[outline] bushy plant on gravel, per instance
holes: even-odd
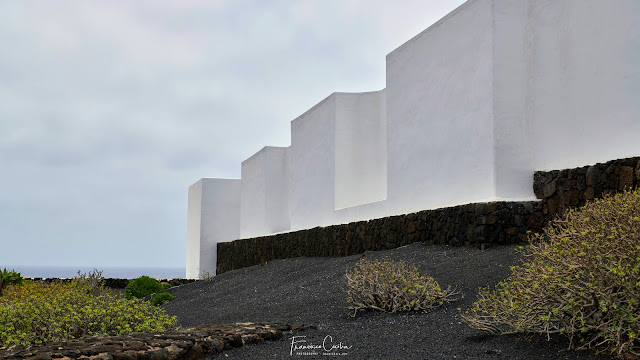
[[[359,310],[375,310],[389,312],[420,310],[430,310],[455,300],[456,291],[449,286],[445,289],[441,288],[433,278],[421,275],[416,267],[403,261],[395,262],[388,260],[379,260],[369,261],[361,258],[357,263],[355,268],[347,270],[345,276],[347,283],[346,289],[348,308],[355,316]]]
[[[528,249],[521,249],[525,259],[522,265],[513,267],[511,276],[493,289],[482,288],[477,301],[470,310],[462,318],[473,328],[498,334],[519,333],[540,333],[549,337],[553,334],[563,334],[569,338],[569,348],[582,349],[593,348],[601,352],[629,357],[640,357],[640,238],[640,191],[621,193],[588,203],[581,209],[568,211],[563,217],[553,221],[544,233],[531,236]]]
[[[160,291],[164,289],[163,285],[160,284],[157,280],[152,278],[148,276],[142,276],[135,279],[131,280],[125,288],[125,296],[127,299],[138,298],[144,298],[144,297]]]
[[[163,305],[164,304],[175,299],[175,298],[172,294],[165,292],[155,294],[152,300],[152,305],[155,306]]]
[[[103,271],[95,269],[87,273],[83,273],[79,270],[77,271],[77,275],[71,280],[75,283],[81,287],[85,287],[90,290],[92,294],[96,295],[104,293],[105,289],[104,284],[104,279],[102,275]]]
[[[95,289],[88,284],[77,281],[66,283],[59,283],[46,284],[34,281],[27,281],[21,286],[9,286],[0,300],[0,346],[23,345],[42,345],[50,342],[61,341],[97,334],[112,335],[122,335],[133,332],[152,332],[164,330],[175,326],[176,318],[168,316],[163,310],[139,299],[128,300],[110,289],[102,289],[99,295],[94,295]]]
[[[21,274],[13,270],[9,271],[5,268],[0,272],[0,296],[2,296],[3,290],[10,285],[21,285],[23,281]]]

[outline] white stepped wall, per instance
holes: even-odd
[[[307,112],[291,122],[290,171],[290,200],[289,205],[291,225],[291,230],[296,230],[333,224],[336,220],[333,214],[334,207],[335,145],[335,132],[336,94],[332,94]]]
[[[366,204],[374,203],[371,208],[379,207],[376,203],[386,199],[386,143],[385,90],[375,92],[363,93],[334,93],[291,123],[290,172],[290,203],[291,229],[296,230],[366,219],[374,215]],[[385,212],[377,212],[380,216]]]
[[[390,213],[403,213],[432,208],[486,200],[495,196],[493,135],[492,42],[492,0],[478,0],[468,2],[449,15],[387,55],[387,94],[388,198]]]
[[[385,200],[387,196],[387,171],[386,124],[386,103],[385,90],[376,92],[355,94],[351,93],[339,93],[336,97],[335,159],[335,192],[334,209],[342,209]]]
[[[278,147],[266,147],[242,163],[241,172],[241,205],[240,238],[253,237],[290,230],[288,203],[289,196],[288,148]]]
[[[243,163],[242,181],[212,183],[211,190],[230,186],[229,192],[200,190],[197,183],[189,189],[188,275],[212,266],[201,261],[212,256],[211,242],[337,224],[472,202],[533,199],[532,180],[534,170],[563,169],[640,154],[640,20],[640,0],[470,0],[387,56],[387,88],[381,91],[357,94],[334,93],[291,123],[292,145],[288,148],[266,148]],[[224,222],[208,214],[219,211],[231,217]]]
[[[240,200],[241,182],[237,179],[225,179],[203,178],[189,187],[188,194],[188,221],[186,275],[187,279],[196,279],[207,273],[211,275],[216,275],[217,242],[233,241],[239,238],[240,220]]]

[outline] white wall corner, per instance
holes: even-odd
[[[241,181],[242,185],[241,198],[240,238],[247,238],[265,235],[289,230],[290,226],[289,201],[289,170],[288,147],[276,147],[266,146],[241,164]]]
[[[188,220],[187,231],[187,263],[186,276],[191,279],[200,278],[204,274],[216,275],[217,243],[235,240],[239,238],[240,226],[240,205],[241,183],[240,179],[229,179],[203,178],[189,188]]]
[[[335,152],[334,156],[335,166],[335,194],[334,206],[337,210],[385,200],[387,196],[387,179],[386,112],[385,107],[386,103],[385,90],[375,92],[357,93],[336,93]]]

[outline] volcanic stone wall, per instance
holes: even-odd
[[[520,242],[526,239],[526,232],[531,229],[541,229],[546,219],[542,213],[542,203],[537,201],[529,202],[498,202],[469,204],[370,220],[330,226],[222,243],[218,243],[217,274],[244,267],[263,263],[269,260],[305,256],[316,256],[339,257],[362,253],[369,250],[383,250],[395,248],[419,241],[431,244],[447,244],[455,246],[467,245],[481,248],[497,244],[507,244]]]
[[[103,281],[104,286],[108,288],[119,289],[124,289],[132,279],[112,278],[104,278]],[[36,278],[26,277],[25,279],[42,282],[48,284],[56,282],[67,283],[74,280],[70,278]],[[173,286],[178,286],[196,281],[198,281],[193,279],[155,279],[161,283],[167,283]]]
[[[534,172],[534,191],[539,201],[475,203],[345,224],[330,226],[221,243],[217,243],[217,274],[239,268],[261,264],[274,259],[320,256],[336,257],[354,255],[370,250],[387,250],[420,241],[429,244],[445,244],[455,246],[472,246],[480,248],[501,244],[510,244],[526,241],[528,231],[540,231],[546,223],[570,207],[583,206],[585,201],[601,197],[605,194],[633,188],[639,183],[640,167],[639,156],[573,169]]]
[[[610,194],[622,191],[626,189],[635,189],[640,182],[640,157],[631,157],[578,168],[552,171],[539,171],[534,173],[534,192],[537,198],[543,200],[543,214],[559,214],[567,208],[583,206],[587,200],[599,199],[605,194]]]

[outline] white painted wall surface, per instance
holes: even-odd
[[[529,70],[525,112],[530,120],[528,132],[531,136],[531,146],[534,169],[557,169],[577,166],[640,154],[640,48],[640,0],[528,0],[527,17],[536,31],[526,44],[530,49],[528,54]]]
[[[533,196],[531,175],[534,171],[576,167],[640,154],[640,72],[640,2],[634,0],[494,0],[494,62],[493,67],[496,164],[496,191],[498,196],[508,198]]]
[[[496,197],[507,199],[527,197],[535,198],[532,184],[533,166],[527,128],[528,118],[526,112],[526,98],[530,64],[526,60],[531,50],[527,43],[534,32],[533,25],[527,20],[528,0],[502,0],[494,1],[493,18],[493,68],[492,72],[493,90],[493,119],[495,178]]]
[[[266,194],[267,190],[266,181],[266,152],[264,148],[246,160],[241,163],[241,195],[240,238],[258,236],[267,228],[266,205]]]
[[[240,199],[241,183],[239,179],[226,179],[204,178],[189,187],[188,220],[187,259],[186,277],[192,279],[198,278],[205,272],[215,275],[216,271],[217,249],[217,242],[233,241],[239,238],[240,220]]]
[[[360,220],[370,219],[373,214],[384,216],[383,206],[379,203],[386,198],[386,167],[385,90],[366,93],[334,93],[290,123],[292,144],[289,151],[290,181],[290,206],[291,230],[296,230]]]
[[[241,171],[242,175],[240,233],[240,238],[253,237],[290,230],[290,216],[288,208],[289,194],[288,148],[278,147],[265,147],[242,163]]]
[[[381,91],[357,94],[334,93],[292,122],[290,148],[265,148],[242,164],[242,180],[203,179],[189,188],[189,204],[187,276],[192,278],[205,269],[215,269],[215,242],[285,231],[306,229],[473,202],[533,199],[533,171],[568,168],[640,154],[640,0],[470,0],[387,56],[387,88]]]
[[[377,92],[363,93],[342,93],[336,94],[335,162],[335,209],[341,209],[384,200],[386,199],[387,185],[386,110],[385,89]]]
[[[431,27],[387,55],[387,80],[388,200],[390,213],[402,213],[431,208],[484,200],[495,196],[494,169],[492,89],[492,0],[475,0],[466,3]]]
[[[201,226],[202,218],[201,214],[202,196],[202,180],[199,180],[188,188],[188,213],[187,232],[186,277],[188,279],[195,279],[199,278],[200,270],[200,258]]]
[[[290,198],[291,230],[296,230],[333,224],[336,220],[333,213],[334,209],[335,133],[336,94],[332,94],[321,102],[305,113],[291,122],[290,171]]]

